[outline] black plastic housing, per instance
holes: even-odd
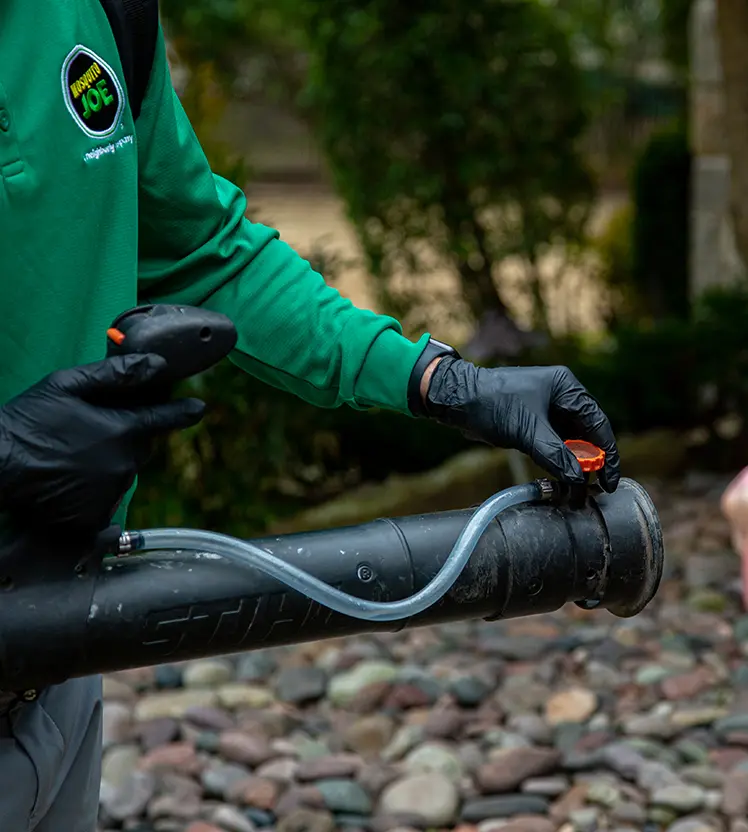
[[[619,617],[638,614],[655,595],[662,573],[664,552],[660,525],[655,507],[643,487],[624,478],[615,494],[591,498],[579,509],[537,502],[506,510],[489,527],[455,585],[437,605],[410,620],[375,624],[337,614],[255,570],[235,565],[211,553],[160,553],[99,561],[67,543],[17,538],[0,562],[0,689],[20,691],[59,682],[66,678],[366,632],[398,630],[456,620],[513,618],[555,610],[568,602],[592,599]],[[371,522],[358,526],[280,536],[254,541],[282,558],[313,573],[318,578],[355,595],[379,601],[403,599],[424,587],[440,569],[471,513],[465,510]]]
[[[237,343],[238,335],[233,323],[228,317],[220,313],[196,307],[162,304],[138,306],[125,312],[112,323],[111,329],[120,332],[123,340],[115,340],[108,333],[107,342],[107,355],[155,353],[166,359],[168,366],[168,377],[159,379],[160,384],[175,384],[207,370],[229,355]]]

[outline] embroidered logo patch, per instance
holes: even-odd
[[[121,85],[113,69],[97,55],[79,44],[69,54],[63,63],[62,72],[62,91],[67,108],[74,119],[86,134],[95,138],[104,138],[110,136],[118,126],[124,106],[125,96]]]

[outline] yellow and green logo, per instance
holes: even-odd
[[[118,126],[124,105],[125,96],[121,85],[115,73],[109,65],[93,52],[79,45],[68,56],[63,64],[62,75],[63,93],[68,110],[84,132],[95,138],[104,138],[110,136]]]

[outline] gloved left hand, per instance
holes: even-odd
[[[424,400],[425,415],[443,424],[461,429],[468,436],[498,447],[518,449],[529,455],[541,468],[562,481],[573,484],[584,483],[584,476],[577,460],[563,442],[563,438],[584,439],[603,449],[606,455],[605,465],[599,476],[600,485],[610,494],[616,489],[620,478],[620,459],[611,424],[597,403],[568,368],[559,366],[480,368],[462,359],[449,356],[441,359],[433,371]]]

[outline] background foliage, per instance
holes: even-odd
[[[415,327],[428,325],[416,317],[420,275],[445,262],[456,276],[460,296],[448,310],[478,326],[490,310],[516,326],[497,275],[509,258],[520,262],[534,327],[549,337],[511,361],[565,363],[593,390],[621,434],[661,427],[702,430],[716,446],[729,439],[733,450],[745,444],[742,416],[748,403],[748,295],[745,289],[710,294],[692,309],[688,299],[690,153],[686,128],[687,18],[691,0],[527,0],[515,3],[475,0],[468,8],[447,0],[434,0],[428,7],[392,0],[160,0],[168,36],[189,74],[182,98],[216,171],[245,187],[253,179],[252,163],[216,137],[214,129],[228,101],[273,101],[307,126],[325,160],[329,179],[355,229],[382,306]],[[172,438],[143,480],[133,511],[136,525],[189,524],[246,535],[263,531],[273,520],[336,495],[360,482],[432,468],[470,445],[454,432],[389,413],[318,410],[241,374],[227,363],[189,383],[212,405],[204,426]],[[595,279],[608,298],[608,309],[595,336],[550,331],[547,297],[539,276],[538,260],[552,249],[560,254],[559,282],[566,262],[590,255],[597,264]],[[610,184],[625,190],[627,198],[602,231],[593,233],[588,222],[595,201]],[[330,279],[346,265],[322,249],[303,253]],[[667,67],[669,81],[655,80],[641,71],[655,62]]]

